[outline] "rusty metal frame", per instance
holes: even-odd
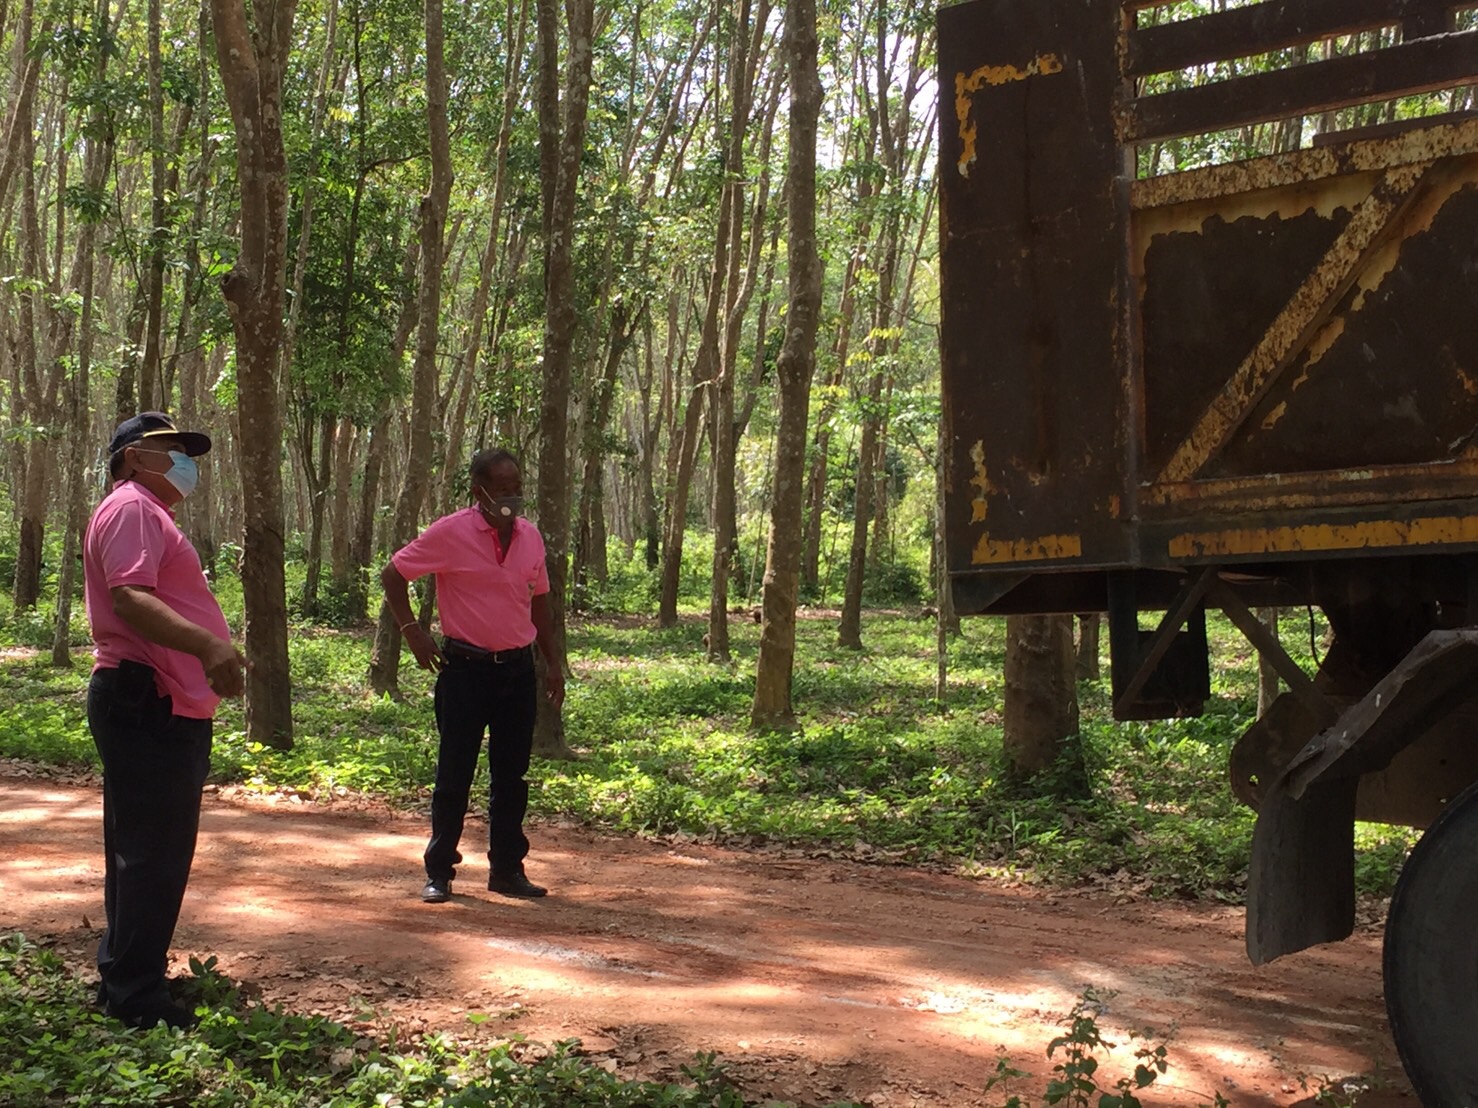
[[[1226,130],[1302,114],[1311,114],[1470,84],[1478,79],[1478,32],[1462,32],[1423,38],[1378,50],[1363,52],[1138,98],[1128,106],[1123,124],[1126,141],[1141,142]]]
[[[961,6],[941,11],[943,116],[941,232],[963,269],[943,275],[965,291],[986,242],[1015,267],[993,300],[1010,304],[987,322],[1010,340],[1005,350],[986,342],[978,297],[956,293],[954,337],[946,334],[946,398],[955,410],[951,575],[992,583],[977,590],[984,610],[1006,610],[1011,584],[1069,571],[1082,580],[1127,568],[1367,558],[1404,550],[1440,556],[1478,549],[1478,448],[1462,439],[1458,409],[1449,406],[1442,442],[1432,451],[1391,449],[1366,461],[1354,450],[1337,451],[1324,470],[1319,450],[1260,449],[1285,407],[1292,427],[1306,424],[1310,409],[1293,403],[1291,378],[1318,363],[1345,320],[1357,325],[1367,278],[1478,172],[1478,117],[1403,121],[1306,149],[1136,181],[1124,156],[1134,140],[1126,125],[1135,76],[1185,52],[1268,47],[1371,26],[1401,25],[1411,46],[1432,47],[1425,34],[1478,47],[1478,30],[1451,31],[1458,0],[1275,0],[1140,30],[1131,15],[1171,0],[1083,0],[1047,17],[1024,0],[1021,20],[1005,18],[1010,4],[990,3],[990,33]],[[1300,203],[1315,207],[1330,236],[1299,256],[1304,281],[1223,347],[1194,402],[1156,408],[1157,389],[1175,388],[1173,363],[1147,359],[1142,301],[1149,243],[1179,232],[1198,232],[1207,218],[1291,218]],[[1102,253],[1087,255],[1083,228],[1105,228],[1128,247],[1127,265],[1114,272],[1106,301],[1121,312],[1110,328],[1092,313],[1027,321],[1028,290],[1068,285],[1053,257],[1108,273]],[[1008,112],[1017,130],[1052,118],[1054,172],[1001,159],[1022,156],[980,123]],[[981,436],[969,420],[988,370],[996,387],[1032,411]],[[1360,103],[1365,92],[1339,86],[1337,67],[1301,86],[1317,103]],[[1092,169],[1092,190],[1060,172],[1068,117]],[[1097,439],[1073,429],[1064,395],[1109,419],[1121,430]],[[1348,358],[1337,349],[1302,397],[1340,389]],[[1099,364],[1081,337],[1102,330],[1105,371],[1072,373],[1063,366]],[[1046,209],[1075,187],[1081,192],[1073,223]],[[1086,80],[1095,91],[1081,119],[1064,91]],[[1079,228],[1072,255],[1052,236],[1068,223]],[[1058,182],[1038,199],[1028,190],[1038,181]],[[1018,223],[1031,230],[1016,244],[1008,228]],[[1071,332],[1071,355],[1053,345]],[[1031,292],[1032,304],[1063,299]],[[1327,63],[1310,61],[1300,79]]]
[[[1432,631],[1397,667],[1383,677],[1360,702],[1341,715],[1338,727],[1315,737],[1284,769],[1285,786],[1290,796],[1298,800],[1312,785],[1336,773],[1350,777],[1381,766],[1433,724],[1474,697],[1473,680],[1478,674],[1478,628]]]
[[[1421,120],[1410,122],[1410,128],[1394,136],[1353,141],[1336,146],[1322,146],[1136,180],[1129,185],[1130,207],[1138,211],[1197,201],[1219,200],[1231,195],[1285,187],[1337,176],[1389,170],[1394,167],[1478,153],[1478,118],[1436,126],[1424,126]]]
[[[1167,508],[1183,511],[1199,501],[1214,505],[1220,511],[1263,510],[1273,503],[1284,509],[1345,507],[1388,503],[1398,494],[1403,501],[1439,500],[1471,492],[1478,483],[1478,458],[1471,453],[1455,460],[1414,465],[1375,466],[1358,469],[1263,475],[1255,477],[1208,478],[1155,484],[1140,489],[1140,504],[1150,509]]]
[[[1203,599],[1217,580],[1218,568],[1213,566],[1189,577],[1176,598],[1169,606],[1164,616],[1138,658],[1137,666],[1129,680],[1115,698],[1114,709],[1117,718],[1127,718],[1128,711],[1145,687],[1188,619],[1202,604]]]
[[[1211,603],[1222,610],[1255,649],[1272,664],[1280,677],[1324,726],[1331,725],[1339,715],[1336,707],[1315,685],[1313,681],[1291,657],[1278,640],[1256,617],[1231,588],[1218,580],[1212,584],[1208,598]]]
[[[1446,735],[1423,739],[1374,772],[1407,717],[1367,698],[1372,735],[1364,744],[1341,733],[1369,679],[1392,664],[1379,648],[1350,661],[1365,637],[1384,646],[1396,605],[1478,620],[1478,589],[1455,572],[1478,547],[1478,388],[1465,309],[1478,184],[1478,116],[1405,120],[1328,136],[1325,146],[1135,181],[1133,145],[1478,81],[1478,29],[1452,30],[1457,0],[1274,0],[1141,31],[1132,14],[1173,0],[994,0],[940,9],[940,86],[953,101],[941,120],[941,325],[947,420],[950,571],[986,613],[1091,611],[1094,599],[1107,604],[1115,662],[1114,712],[1195,710],[1179,663],[1183,625],[1218,607],[1288,685],[1302,724],[1268,770],[1248,886],[1248,949],[1255,962],[1348,934],[1354,918],[1352,837],[1359,790],[1376,777],[1409,809],[1438,770],[1452,776]],[[1170,93],[1136,97],[1137,78],[1193,59],[1234,60],[1359,26],[1402,26],[1402,45]],[[1316,681],[1248,609],[1279,588],[1335,613],[1385,589],[1392,577],[1410,590],[1349,625]],[[1417,396],[1419,438],[1379,407],[1396,391]],[[1241,315],[1204,326],[1219,296],[1242,297]],[[1439,711],[1464,688],[1455,680],[1430,701]],[[1165,608],[1155,631],[1140,631],[1140,612]]]
[[[1414,197],[1432,162],[1424,161],[1387,169],[1320,261],[1173,454],[1155,483],[1182,481],[1191,477],[1215,454],[1252,411],[1254,406],[1333,312],[1340,299],[1357,278],[1361,267],[1393,231],[1400,214]]]
[[[1406,40],[1450,30],[1455,0],[1402,0],[1394,12],[1390,0],[1269,0],[1255,5],[1206,14],[1197,18],[1133,29],[1129,34],[1126,73],[1137,76],[1183,69],[1233,56],[1248,56],[1316,42],[1327,38],[1388,26],[1399,20]]]

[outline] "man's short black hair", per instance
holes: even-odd
[[[506,449],[498,448],[480,450],[473,456],[470,466],[470,476],[474,482],[486,478],[494,467],[505,462],[511,463],[521,471],[521,466],[516,456]]]

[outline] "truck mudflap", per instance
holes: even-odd
[[[1270,782],[1261,782],[1248,891],[1247,952],[1258,965],[1307,947],[1348,937],[1354,921],[1353,827],[1357,814],[1372,819],[1400,817],[1400,821],[1425,827],[1478,772],[1478,738],[1468,724],[1478,692],[1478,628],[1431,631],[1363,697],[1344,710],[1334,723],[1309,740]]]

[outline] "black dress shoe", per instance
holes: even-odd
[[[510,873],[502,874],[494,873],[489,877],[488,890],[505,896],[521,898],[533,898],[544,897],[549,892],[546,888],[530,883],[521,868]]]
[[[427,883],[422,891],[421,898],[425,903],[442,903],[448,901],[451,895],[450,890],[451,880],[442,878],[432,878]]]

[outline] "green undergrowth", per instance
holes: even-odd
[[[988,1093],[997,1090],[1007,1098],[997,1108],[1033,1108],[1034,1104],[1067,1108],[1143,1108],[1154,1099],[1149,1091],[1171,1068],[1168,1039],[1148,1030],[1131,1034],[1129,1044],[1111,1042],[1100,1028],[1099,1021],[1116,992],[1087,987],[1062,1022],[1063,1032],[1050,1041],[1044,1054],[1053,1065],[1039,1096],[1018,1092],[1031,1075],[1013,1066],[1003,1052],[985,1087]],[[1104,1063],[1117,1046],[1129,1045],[1133,1050],[1131,1071],[1114,1079]],[[1211,1094],[1209,1108],[1230,1108],[1230,1102],[1218,1091]]]
[[[1080,683],[1081,743],[1090,786],[1080,799],[1062,800],[1051,778],[1023,786],[1004,774],[1001,745],[1003,623],[970,619],[950,642],[948,691],[935,699],[934,622],[913,612],[868,612],[862,653],[837,647],[835,618],[801,610],[794,686],[801,726],[793,732],[755,733],[748,723],[759,627],[744,616],[731,622],[732,664],[704,661],[705,618],[692,611],[670,630],[633,617],[575,618],[568,633],[573,670],[564,719],[576,761],[535,761],[531,813],[628,833],[709,837],[743,845],[780,844],[886,860],[941,864],[963,872],[1059,883],[1095,883],[1146,895],[1241,898],[1254,815],[1231,795],[1226,773],[1230,749],[1255,716],[1256,664],[1251,650],[1223,620],[1212,618],[1212,695],[1200,719],[1124,723],[1112,720],[1106,679]],[[239,701],[225,704],[217,724],[213,768],[216,781],[319,798],[363,792],[415,810],[426,806],[436,761],[430,675],[402,663],[400,702],[366,692],[370,629],[336,631],[298,625],[290,638],[296,743],[291,753],[269,750],[246,741]],[[0,699],[0,756],[61,765],[96,764],[85,722],[85,650],[73,671],[52,669],[49,655],[19,642],[12,623],[0,623]],[[1413,838],[1404,829],[1362,824],[1357,830],[1359,888],[1368,895],[1388,893]],[[1284,638],[1296,657],[1310,652],[1297,627]]]
[[[209,963],[192,962],[193,976],[175,984],[202,1019],[196,1029],[129,1031],[90,1006],[90,987],[56,954],[13,934],[0,937],[0,1103],[15,1108],[45,1108],[52,1105],[190,1105],[194,1108],[397,1105],[407,1108],[471,1108],[744,1108],[749,1103],[710,1054],[696,1057],[669,1082],[623,1080],[582,1055],[577,1040],[548,1047],[516,1040],[478,1046],[444,1034],[401,1040],[394,1027],[379,1025],[377,1033],[244,1000],[235,986]]]

